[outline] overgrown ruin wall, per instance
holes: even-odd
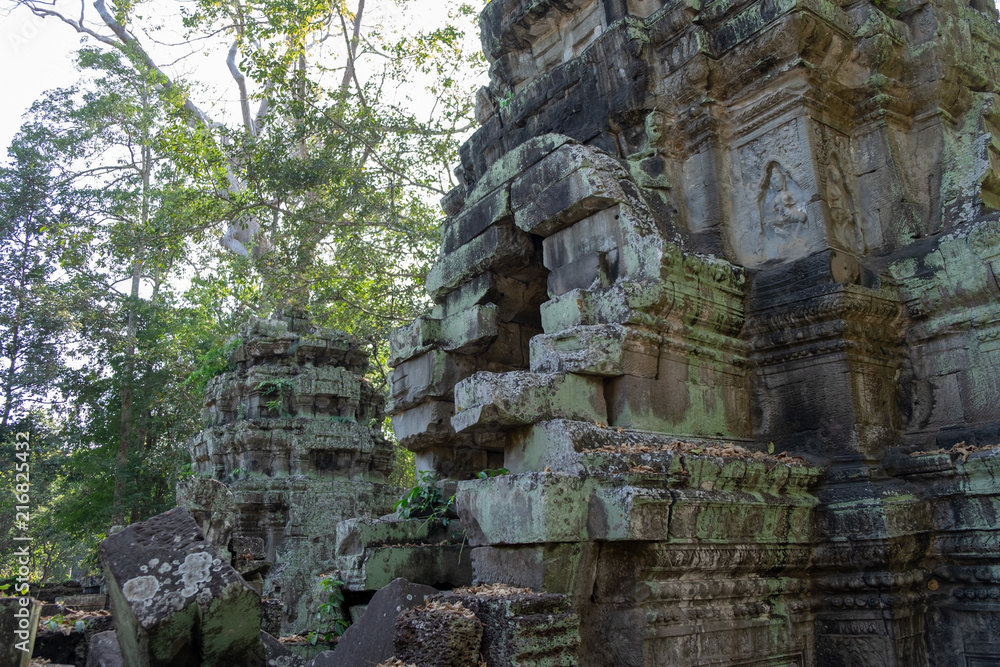
[[[369,362],[356,341],[340,332],[313,327],[304,311],[291,311],[279,318],[253,320],[233,339],[229,369],[209,382],[202,414],[206,429],[191,443],[194,476],[178,486],[178,503],[198,518],[206,537],[235,564],[241,575],[266,597],[281,602],[281,626],[288,635],[315,627],[314,614],[319,603],[319,577],[330,569],[335,550],[337,522],[352,518],[376,517],[390,512],[399,492],[387,483],[393,463],[391,446],[381,434],[385,400],[362,375]]]
[[[480,19],[492,80],[476,97],[480,128],[461,149],[460,185],[445,198],[441,254],[426,282],[435,310],[394,335],[391,409],[396,437],[417,454],[418,467],[460,480],[456,504],[472,545],[476,583],[506,583],[570,596],[581,621],[580,665],[990,665],[1000,656],[999,459],[990,447],[1000,441],[1000,285],[993,271],[1000,244],[997,118],[1000,29],[991,3],[774,0],[667,2],[660,0],[493,0]],[[512,475],[474,480],[477,471],[503,465]]]

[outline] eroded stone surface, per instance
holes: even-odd
[[[235,661],[250,666],[264,664],[264,652],[258,636],[260,629],[260,598],[206,540],[194,519],[183,508],[176,508],[142,523],[134,524],[104,540],[100,547],[101,563],[108,582],[112,613],[123,658],[128,664],[142,667],[173,664],[230,665]]]
[[[31,659],[36,636],[38,620],[42,605],[32,597],[2,597],[0,601],[0,612],[1,616],[0,627],[8,638],[4,646],[2,654],[4,663],[13,667],[27,667]]]
[[[92,636],[88,649],[86,667],[126,667],[115,631],[105,631]]]
[[[434,601],[403,611],[396,620],[394,638],[395,656],[405,663],[438,667],[463,667],[467,665],[478,664],[483,626],[473,612],[457,603]]]

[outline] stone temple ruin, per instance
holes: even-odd
[[[390,449],[374,428],[383,408],[359,374],[364,361],[348,340],[312,330],[301,317],[251,324],[233,358],[238,368],[211,384],[206,410],[212,424],[194,446],[196,468],[213,479],[193,482],[180,495],[212,542],[226,549],[257,591],[281,599],[283,631],[300,631],[316,602],[315,577],[324,572],[340,577],[353,616],[397,575],[439,589],[478,584],[397,621],[397,638],[444,625],[423,617],[439,609],[472,609],[456,621],[490,665],[1000,666],[1000,280],[1000,24],[991,2],[829,0],[492,0],[480,18],[491,83],[477,95],[478,130],[461,148],[460,185],[446,196],[440,255],[426,282],[434,310],[393,335],[390,411],[396,436],[453,496],[460,521],[447,526],[389,515],[395,491],[385,485]],[[468,593],[527,588],[548,602],[495,602]],[[315,666],[345,664],[346,651],[316,658]],[[503,468],[510,474],[479,479],[478,472]]]
[[[178,487],[178,502],[198,519],[207,538],[225,552],[231,544],[238,571],[266,597],[280,601],[285,616],[281,621],[290,634],[299,628],[315,605],[316,566],[330,560],[338,520],[389,513],[399,493],[386,482],[392,466],[392,449],[379,430],[384,416],[384,400],[361,375],[369,363],[356,342],[341,333],[313,328],[304,312],[293,312],[282,319],[253,321],[238,334],[231,356],[231,369],[209,381],[202,418],[209,426],[192,442],[193,478]]]
[[[463,147],[459,186],[446,197],[441,256],[426,281],[436,308],[395,337],[392,409],[395,432],[423,466],[460,479],[503,461],[511,476],[459,483],[456,504],[470,538],[476,583],[503,583],[568,595],[580,617],[580,665],[1000,665],[1000,565],[997,520],[1000,461],[986,446],[1000,442],[1000,285],[993,270],[1000,253],[998,145],[1000,30],[992,3],[771,1],[665,2],[658,0],[508,0],[489,3],[480,24],[492,82],[477,97],[480,128]],[[738,448],[805,457],[805,465],[773,457],[727,456]]]

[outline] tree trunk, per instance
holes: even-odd
[[[120,418],[120,434],[116,462],[113,523],[123,526],[125,521],[125,504],[128,463],[133,441],[139,439],[134,419],[134,401],[133,394],[137,347],[137,313],[144,260],[144,237],[150,217],[150,188],[152,161],[149,132],[149,117],[150,109],[149,90],[144,88],[142,92],[143,116],[143,129],[141,158],[142,192],[137,245],[132,266],[130,293],[128,301],[123,370],[120,380],[121,413]]]

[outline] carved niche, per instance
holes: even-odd
[[[736,148],[734,170],[739,175],[734,184],[732,226],[729,234],[735,259],[741,264],[753,267],[775,261],[790,261],[804,257],[825,247],[827,243],[821,208],[815,193],[817,186],[804,118],[797,117],[757,132]]]

